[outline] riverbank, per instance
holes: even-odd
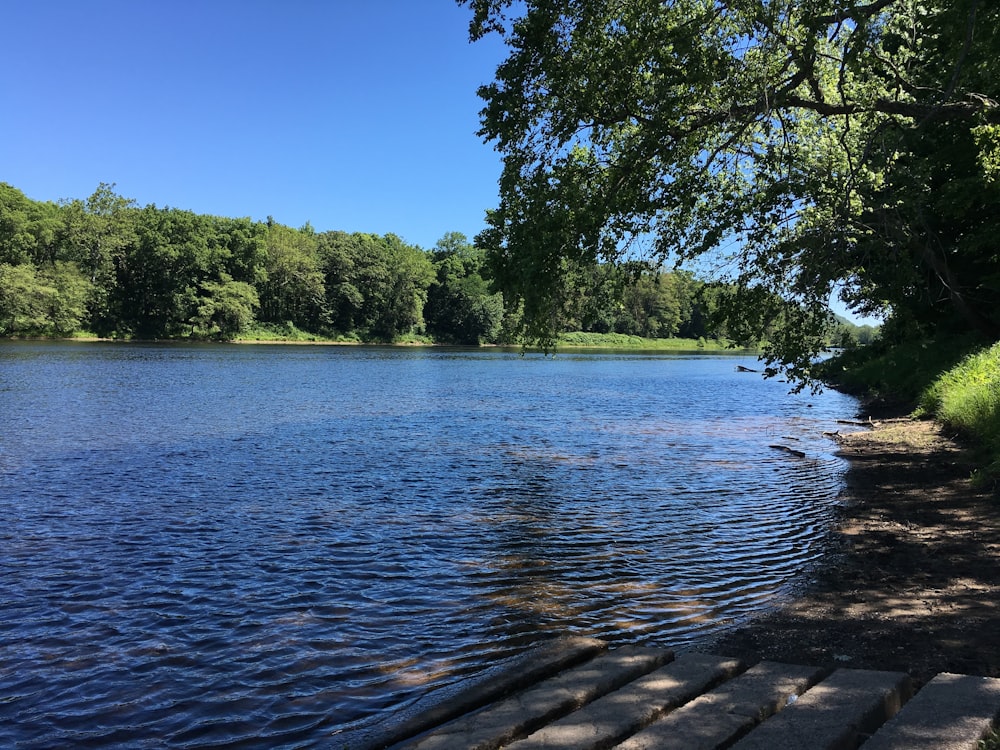
[[[57,341],[135,343],[189,343],[273,345],[367,346],[437,347],[523,350],[520,343],[500,344],[459,345],[436,341],[423,335],[399,336],[391,341],[367,340],[356,338],[330,338],[298,331],[270,334],[266,331],[255,330],[231,339],[220,340],[184,337],[161,339],[110,338],[87,334],[66,337],[56,336],[12,336],[0,337],[0,341]],[[725,340],[670,338],[652,339],[622,334],[570,333],[560,334],[553,347],[553,351],[592,351],[665,352],[682,354],[703,353],[739,355],[758,354],[760,350],[733,348]],[[536,347],[528,347],[527,351],[543,351]]]
[[[874,421],[872,430],[839,436],[842,454],[852,461],[833,551],[815,572],[815,579],[797,599],[718,638],[708,650],[725,655],[824,666],[907,671],[920,685],[941,671],[1000,677],[1000,498],[996,487],[976,487],[968,480],[975,466],[971,456],[937,422],[890,417]]]

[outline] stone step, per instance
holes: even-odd
[[[477,712],[462,717],[401,746],[399,750],[493,750],[528,735],[541,727],[654,670],[673,658],[670,650],[630,646],[626,646],[602,654],[585,664],[571,669]]]
[[[744,734],[765,719],[779,711],[817,682],[823,674],[822,669],[769,662],[761,662],[738,677],[703,695],[697,697],[630,738],[618,746],[618,750],[713,750]]]
[[[335,736],[337,745],[357,750],[378,750],[415,737],[464,715],[469,714],[516,692],[533,686],[569,668],[581,664],[608,649],[605,642],[590,637],[566,636],[543,643],[517,656],[502,661],[474,678],[464,680],[448,688],[438,690],[379,725],[366,730],[342,733]]]
[[[905,673],[840,669],[827,676],[818,668],[762,662],[747,670],[738,660],[693,652],[674,658],[671,650],[631,646],[601,652],[605,645],[588,639],[567,639],[530,651],[468,688],[438,699],[444,704],[409,719],[391,731],[369,737],[370,742],[341,737],[350,748],[408,750],[606,750],[720,750],[916,750],[979,750],[980,742],[1000,720],[1000,679],[940,674],[911,698],[912,682]]]
[[[910,678],[905,673],[840,669],[809,690],[781,712],[761,724],[732,747],[736,750],[855,750],[860,741],[896,713],[911,694]]]
[[[510,750],[540,750],[560,748],[567,750],[597,750],[610,747],[651,723],[662,714],[688,702],[710,687],[740,671],[744,666],[737,660],[701,654],[688,654],[629,684],[540,729],[526,738],[509,745]]]
[[[980,741],[1000,718],[1000,679],[943,673],[931,680],[890,720],[862,745],[862,750],[911,750],[915,748],[934,748],[938,750],[977,750]]]

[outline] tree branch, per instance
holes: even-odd
[[[876,0],[878,1],[866,5],[847,8],[828,15],[815,17],[814,20],[820,24],[829,25],[841,23],[848,20],[854,20],[867,19],[883,10],[899,0]]]

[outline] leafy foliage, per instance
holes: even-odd
[[[51,266],[38,270],[31,262],[17,265],[0,264],[0,335],[67,335],[77,330],[84,318],[86,302],[91,286],[75,266],[62,262],[57,262]]]
[[[828,337],[830,295],[838,292],[858,313],[888,313],[912,329],[974,329],[994,338],[1000,334],[1000,258],[996,251],[1000,112],[1000,6],[978,0],[749,0],[740,3],[711,0],[458,0],[472,9],[471,38],[498,32],[510,49],[492,84],[483,87],[482,133],[504,156],[500,204],[489,216],[489,227],[479,238],[511,303],[523,302],[525,332],[540,341],[550,340],[570,277],[597,261],[633,262],[638,253],[658,264],[695,261],[715,267],[726,293],[717,300],[729,334],[740,341],[764,340],[771,365],[802,381],[814,376],[813,359]]]
[[[464,234],[453,232],[445,235],[438,243],[432,255],[436,277],[429,289],[426,309],[427,331],[437,339],[455,344],[476,345],[497,340],[501,330],[504,309],[502,294],[490,290],[488,281],[482,275],[485,270],[485,257],[483,252],[469,244]]]
[[[81,330],[109,337],[228,339],[258,335],[265,339],[377,341],[435,341],[455,344],[518,343],[521,309],[498,291],[486,253],[458,232],[447,233],[429,253],[391,234],[317,232],[307,224],[297,230],[277,223],[218,217],[151,205],[141,208],[102,184],[90,199],[56,204],[31,201],[14,188],[0,183],[0,336],[70,335]],[[705,286],[688,273],[666,272],[640,264],[624,270],[608,264],[589,264],[566,276],[561,305],[553,310],[553,324],[559,332],[617,333],[654,338],[721,338],[725,331],[711,322],[722,292]]]
[[[269,220],[266,234],[266,260],[263,279],[260,283],[262,315],[266,320],[287,321],[296,326],[308,326],[313,321],[325,319],[325,293],[324,280],[317,249],[317,238],[310,228],[297,231]]]
[[[248,329],[254,320],[254,313],[259,304],[259,298],[256,290],[245,282],[234,281],[223,273],[223,278],[218,282],[207,281],[202,284],[202,295],[193,320],[193,336],[229,340]]]

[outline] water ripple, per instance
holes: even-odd
[[[0,345],[0,556],[0,745],[22,747],[323,747],[335,733],[367,726],[424,695],[555,634],[580,633],[620,642],[647,640],[683,648],[768,607],[802,585],[822,551],[845,468],[822,433],[854,406],[837,393],[809,401],[788,395],[781,385],[734,373],[738,359],[591,356],[542,359],[502,353],[301,348],[22,345]],[[804,460],[766,447],[777,440],[806,453]]]

